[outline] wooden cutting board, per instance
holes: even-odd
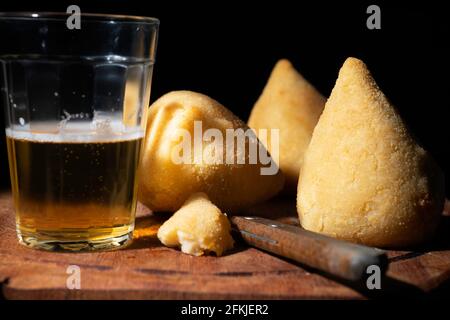
[[[372,295],[354,284],[342,283],[319,274],[310,269],[239,243],[233,251],[222,257],[193,257],[161,245],[156,237],[157,228],[165,216],[154,215],[143,206],[139,207],[134,242],[128,248],[116,251],[93,253],[54,253],[29,249],[18,244],[15,233],[14,216],[10,193],[1,193],[0,201],[0,280],[3,297],[7,299],[300,299],[304,298],[325,299],[362,299]],[[389,251],[390,264],[386,280],[382,282],[382,292],[392,292],[392,288],[408,293],[420,294],[434,291],[443,285],[450,276],[450,225],[448,216],[444,221],[440,235],[433,246],[416,251]],[[295,221],[295,203],[278,200],[252,209],[251,213],[288,222]],[[69,276],[66,272],[69,265],[78,265],[81,271],[81,289],[67,290],[66,281]]]

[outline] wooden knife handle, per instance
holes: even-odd
[[[251,217],[233,216],[231,219],[233,225],[240,233],[243,239],[249,244],[256,247],[293,260],[344,279],[352,281],[358,281],[363,279],[374,272],[367,273],[367,268],[372,265],[377,265],[380,269],[381,273],[385,273],[387,266],[387,257],[384,251],[379,249],[351,243],[308,231],[298,227],[263,218]]]

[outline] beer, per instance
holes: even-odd
[[[16,222],[19,239],[25,245],[51,250],[86,250],[107,249],[122,246],[130,240],[134,225],[137,185],[136,176],[142,139],[142,135],[129,135],[97,138],[93,136],[74,139],[59,136],[26,134],[18,135],[7,130],[7,143],[12,183],[12,188],[16,213]]]

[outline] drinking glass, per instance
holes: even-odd
[[[5,113],[7,144],[17,232],[20,243],[33,248],[52,250],[88,251],[123,247],[131,241],[134,227],[136,203],[137,176],[142,142],[144,137],[159,22],[156,18],[93,14],[80,14],[80,28],[69,28],[71,15],[62,13],[1,13],[0,18],[0,59],[3,69],[2,93]]]

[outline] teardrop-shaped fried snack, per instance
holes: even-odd
[[[174,91],[158,99],[150,108],[148,118],[147,130],[140,173],[139,200],[154,211],[177,211],[191,194],[198,192],[205,192],[213,203],[223,210],[230,212],[236,211],[271,198],[283,188],[284,178],[276,163],[269,156],[263,160],[252,157],[258,149],[267,155],[267,151],[258,140],[250,128],[221,104],[205,95],[188,91]],[[241,142],[234,138],[234,134],[242,138]],[[267,159],[270,163],[264,164]]]
[[[283,59],[277,62],[263,91],[253,108],[248,122],[249,126],[258,134],[259,129],[279,129],[279,165],[286,179],[284,191],[288,194],[294,195],[297,191],[298,179],[303,160],[304,153],[309,144],[313,130],[325,105],[326,99],[305,79],[299,74],[288,60]],[[267,139],[266,147],[272,154],[271,140]]]
[[[398,113],[378,87],[364,63],[356,58],[348,58],[341,69],[337,81],[313,134],[310,145],[306,152],[299,180],[297,206],[301,224],[305,229],[329,235],[338,238],[373,246],[384,247],[403,247],[417,244],[428,239],[434,234],[442,211],[444,200],[443,174],[428,154],[415,142]]]

